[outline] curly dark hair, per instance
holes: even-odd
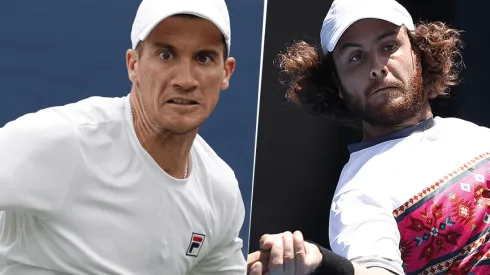
[[[340,85],[336,74],[334,62],[331,53],[325,56],[319,46],[302,41],[296,41],[283,52],[277,56],[276,62],[281,70],[280,75],[280,81],[287,87],[286,98],[291,101],[305,107],[313,115],[324,115],[328,118],[350,125],[359,125],[359,121],[349,110],[339,95]],[[460,37],[461,31],[449,27],[443,22],[419,22],[414,31],[407,31],[412,47],[421,60],[424,93],[434,98],[447,97],[451,87],[459,84],[459,74],[463,66],[461,51],[463,44]]]

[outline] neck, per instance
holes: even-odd
[[[363,122],[363,139],[364,141],[372,139],[392,133],[396,132],[403,129],[413,126],[424,120],[428,119],[433,116],[432,112],[431,112],[430,108],[425,111],[420,113],[420,114],[402,122],[398,124],[392,125],[376,125],[370,124],[366,122]]]
[[[197,134],[197,130],[183,134],[175,133],[163,128],[149,117],[142,106],[141,101],[137,94],[132,90],[130,94],[130,99],[133,116],[133,123],[137,138],[142,146],[150,155],[154,160],[166,173],[175,178],[184,178],[188,176],[189,156],[192,145]]]

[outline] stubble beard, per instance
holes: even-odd
[[[374,126],[390,127],[403,124],[404,122],[420,115],[428,106],[428,99],[423,88],[423,80],[420,66],[417,67],[409,78],[408,85],[399,85],[395,91],[390,91],[385,95],[374,95],[377,96],[385,96],[386,98],[382,104],[371,104],[370,98],[366,95],[363,106],[357,98],[351,97],[345,97],[346,104],[351,112],[360,120]]]

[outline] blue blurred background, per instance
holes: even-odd
[[[52,106],[62,105],[92,96],[118,97],[127,95],[131,89],[125,65],[125,51],[131,47],[130,40],[131,27],[140,0],[91,0],[77,1],[55,0],[39,1],[13,0],[0,2],[0,77],[2,88],[2,100],[0,100],[0,126],[26,113]],[[229,89],[223,92],[215,112],[202,128],[201,134],[214,149],[234,170],[238,179],[246,208],[246,218],[240,235],[244,240],[244,253],[247,253],[256,124],[264,1],[260,0],[234,1],[227,1],[231,19],[232,37],[231,55],[237,59],[237,67]]]

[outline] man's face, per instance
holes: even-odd
[[[427,100],[423,92],[420,62],[412,48],[406,29],[382,20],[372,19],[365,19],[356,22],[344,33],[333,52],[334,62],[342,88],[341,95],[351,112],[355,113],[360,119],[372,125],[393,125],[400,124],[417,115],[426,107]]]
[[[154,28],[146,40],[140,43],[141,51],[128,51],[127,57],[128,71],[144,113],[152,126],[158,125],[163,130],[182,134],[194,131],[211,115],[218,101],[220,91],[228,88],[231,75],[234,69],[235,63],[233,58],[226,59],[224,55],[225,49],[221,32],[212,22],[203,19],[184,16],[173,16],[164,20]]]

